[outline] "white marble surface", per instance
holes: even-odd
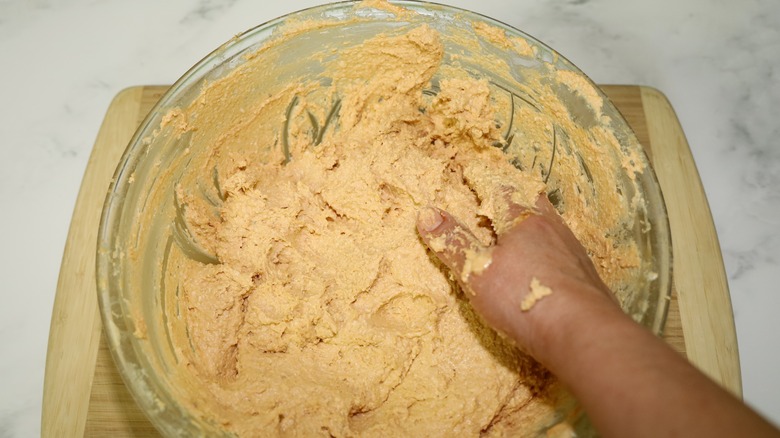
[[[49,0],[0,0],[0,143],[0,279],[0,437],[27,437],[39,434],[44,367],[50,317],[61,256],[80,181],[104,113],[113,95],[130,85],[171,83],[197,60],[236,33],[284,13],[321,3],[317,1],[269,2],[246,0],[153,1]],[[524,30],[559,50],[599,83],[634,83],[654,86],[665,92],[678,112],[695,157],[711,205],[725,259],[735,313],[746,401],[780,424],[780,289],[780,118],[780,1],[664,0],[649,2],[614,0],[533,0],[522,2],[491,0],[448,0],[452,4],[493,16]]]

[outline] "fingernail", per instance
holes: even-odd
[[[440,212],[435,209],[430,207],[426,207],[419,212],[417,221],[419,228],[427,232],[430,232],[436,229],[442,223],[444,219],[440,213]]]

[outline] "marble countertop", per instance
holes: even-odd
[[[248,0],[142,1],[74,0],[68,2],[0,0],[0,56],[2,60],[0,146],[0,242],[3,249],[0,264],[0,437],[39,435],[45,358],[50,320],[60,262],[75,200],[88,157],[109,102],[123,88],[137,84],[171,84],[200,58],[237,33],[281,14],[322,3],[312,0],[289,2],[260,2]],[[620,0],[562,0],[514,2],[510,0],[442,0],[450,4],[494,16],[539,38],[569,58],[598,83],[642,84],[657,87],[669,97],[687,134],[711,207],[724,256],[736,321],[745,400],[779,425],[780,418],[780,294],[780,125],[777,113],[780,99],[780,3],[775,0],[730,2],[707,0],[628,2]]]

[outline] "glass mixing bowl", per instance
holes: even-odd
[[[664,203],[656,178],[636,137],[616,108],[593,83],[586,79],[576,94],[571,87],[557,84],[553,72],[581,73],[574,65],[537,39],[495,20],[453,7],[421,2],[394,2],[417,13],[398,17],[393,11],[375,7],[355,8],[351,1],[312,8],[270,21],[231,39],[193,67],[167,91],[140,126],[121,159],[105,203],[98,239],[97,278],[100,308],[106,335],[116,364],[129,390],[156,427],[166,436],[223,435],[218,419],[192,414],[186,376],[178,376],[182,334],[170,322],[180,317],[177,286],[166,276],[174,246],[187,257],[206,263],[216,262],[215,257],[192,241],[175,188],[181,184],[218,204],[219,198],[218,165],[209,171],[193,174],[208,158],[208,141],[193,142],[191,134],[177,132],[170,111],[192,105],[204,88],[250,61],[267,68],[255,78],[249,72],[244,80],[257,82],[252,94],[229,96],[250,102],[290,83],[312,80],[322,73],[323,60],[333,59],[337,52],[329,48],[354,45],[380,33],[394,33],[424,23],[441,32],[446,52],[443,73],[437,73],[425,93],[436,94],[438,81],[449,71],[457,70],[489,80],[493,94],[504,96],[506,111],[499,113],[497,122],[506,132],[507,144],[524,137],[524,125],[518,114],[532,110],[552,122],[554,137],[546,149],[535,150],[532,157],[545,181],[549,180],[548,196],[560,210],[570,195],[555,179],[556,156],[579,154],[565,128],[556,121],[560,114],[551,113],[533,87],[523,86],[531,76],[542,78],[580,125],[601,125],[617,139],[612,152],[617,161],[628,157],[645,170],[634,177],[623,171],[614,183],[628,200],[637,195],[630,229],[621,230],[625,238],[635,240],[643,266],[621,300],[625,311],[658,335],[664,327],[671,282],[671,243]],[[584,94],[601,101],[600,114],[595,115],[582,100]],[[579,436],[593,433],[586,421],[574,420]],[[588,187],[591,174],[583,161],[580,190]],[[327,117],[314,131],[322,132],[338,122]],[[559,420],[570,416],[575,408],[563,405]],[[492,37],[495,31],[505,32],[513,43]],[[282,122],[277,129],[287,144],[287,126]],[[338,113],[332,107],[322,109],[324,114]],[[282,108],[292,108],[296,102],[285,102]],[[319,21],[321,26],[299,25]]]

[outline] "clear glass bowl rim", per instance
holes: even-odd
[[[248,48],[260,45],[271,37],[271,31],[289,19],[302,14],[349,9],[360,1],[351,0],[320,5],[296,11],[273,19],[240,33],[211,52],[194,65],[167,90],[138,127],[119,161],[107,193],[102,212],[97,242],[96,274],[99,308],[110,351],[125,384],[136,401],[159,431],[170,436],[181,435],[183,431],[164,421],[158,416],[149,414],[158,408],[153,399],[140,395],[154,392],[154,384],[140,367],[134,366],[120,346],[125,342],[129,342],[134,355],[139,355],[133,335],[122,330],[116,325],[130,316],[112,311],[121,297],[111,279],[113,259],[111,255],[118,213],[125,198],[124,188],[133,169],[142,158],[143,140],[156,127],[160,112],[171,104],[183,89],[195,83],[215,67],[220,65],[231,56]],[[653,225],[659,227],[662,241],[658,248],[662,253],[657,255],[666,261],[666,273],[661,273],[665,286],[661,291],[651,329],[657,335],[661,335],[666,322],[672,290],[672,245],[667,213],[658,181],[652,166],[647,166],[646,172],[651,172],[652,196],[659,205],[661,222]],[[533,36],[498,20],[469,10],[433,2],[404,0],[390,2],[396,5],[420,11],[434,12],[438,10],[453,14],[457,14],[470,21],[477,20],[496,26],[526,39],[556,55],[559,61],[582,73],[580,69],[559,53]],[[625,118],[606,95],[588,76],[582,74],[604,100],[606,105],[611,105],[622,118],[621,122],[628,126]],[[640,148],[644,161],[650,162],[644,149]],[[630,135],[635,135],[633,131],[629,126]]]

